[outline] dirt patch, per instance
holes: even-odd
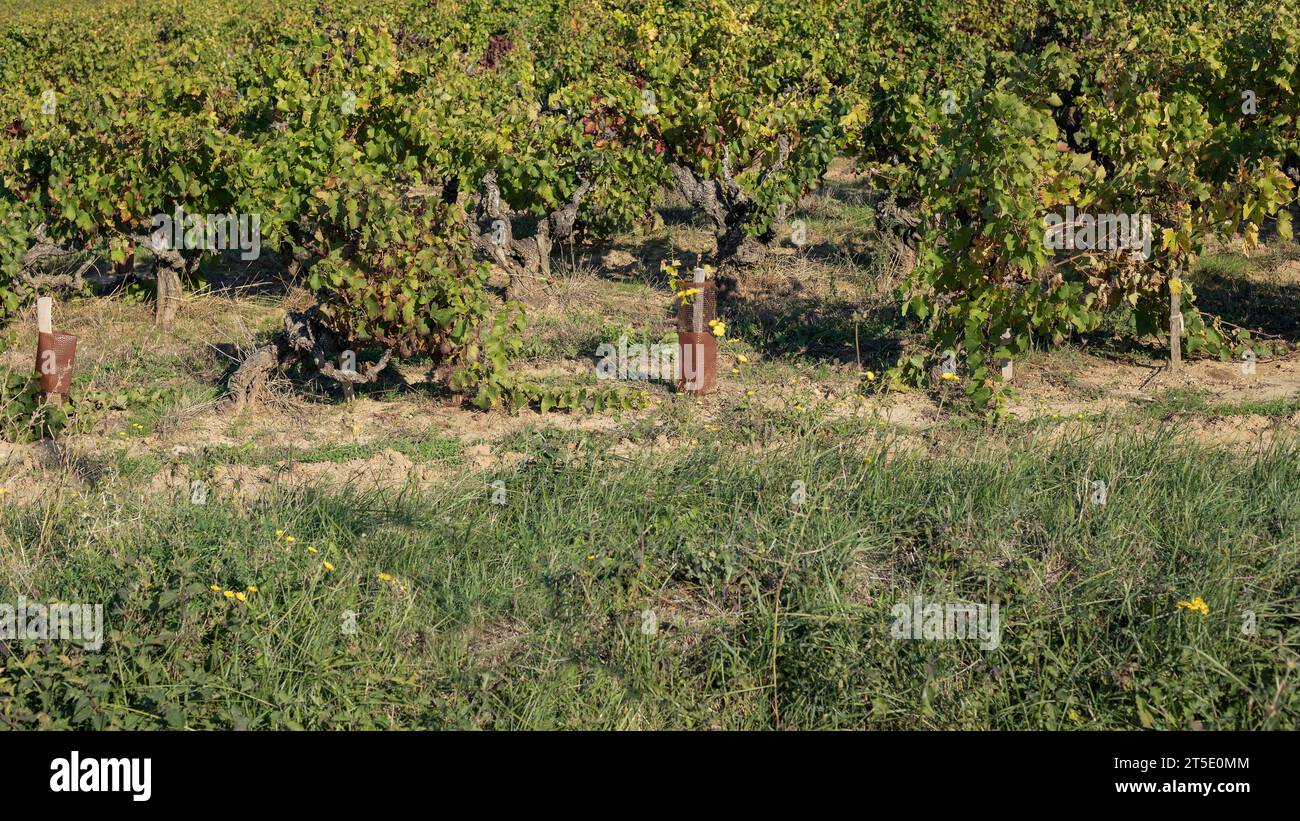
[[[1247,374],[1239,364],[1207,360],[1184,361],[1181,373],[1171,374],[1165,362],[1154,361],[1148,364],[1124,363],[1080,354],[1066,362],[1037,360],[1017,364],[1013,387],[1015,392],[1008,408],[1013,415],[1023,418],[1052,414],[1071,416],[1081,412],[1089,414],[1128,410],[1156,400],[1162,393],[1173,390],[1198,391],[1212,399],[1242,402],[1300,398],[1300,363],[1293,359],[1257,363],[1254,374]]]
[[[474,662],[492,667],[496,667],[510,659],[529,631],[523,624],[509,617],[505,617],[491,621],[478,624],[466,629],[464,635],[469,655]]]
[[[846,567],[840,587],[841,596],[849,603],[864,606],[874,606],[879,594],[889,589],[892,577],[891,568],[859,559],[852,562]]]
[[[301,404],[285,412],[258,405],[233,416],[207,415],[186,421],[161,444],[167,449],[180,445],[196,448],[213,445],[236,446],[249,442],[306,449],[345,443],[380,445],[397,438],[424,438],[431,433],[458,438],[466,442],[491,442],[534,425],[586,431],[611,430],[619,424],[611,415],[542,413],[527,408],[516,414],[474,411],[444,406],[432,400],[413,397],[385,401],[360,398],[348,403],[323,403]]]
[[[259,497],[273,490],[311,487],[336,488],[346,486],[360,492],[375,490],[394,490],[412,486],[428,486],[447,475],[448,468],[432,465],[418,464],[397,451],[385,450],[368,457],[337,462],[287,462],[265,465],[217,465],[206,483],[210,495],[245,502]],[[190,471],[172,467],[156,474],[149,485],[152,493],[164,492],[189,494],[194,476]]]
[[[1213,419],[1193,418],[1188,420],[1186,429],[1189,435],[1199,442],[1214,444],[1241,451],[1257,450],[1268,446],[1279,435],[1290,435],[1300,429],[1300,412],[1284,420],[1255,415],[1244,415]]]

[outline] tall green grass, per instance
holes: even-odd
[[[673,454],[618,455],[561,431],[531,438],[526,462],[501,473],[467,475],[441,488],[367,493],[289,487],[244,507],[213,494],[201,507],[180,496],[164,501],[109,483],[99,494],[4,509],[0,602],[17,597],[105,603],[110,639],[98,654],[62,642],[0,647],[0,724],[19,727],[954,728],[1296,728],[1300,702],[1300,453],[1290,444],[1248,456],[1130,432],[1058,441],[955,433],[936,456],[872,432],[819,432],[780,448],[742,430]],[[890,608],[919,595],[931,602],[999,603],[1001,645],[986,651],[975,641],[895,641]],[[1092,505],[1090,481],[1106,482],[1106,504]],[[1197,596],[1209,605],[1205,616],[1176,605]],[[493,504],[494,480],[505,484],[505,505]]]

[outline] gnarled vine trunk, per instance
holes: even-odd
[[[670,163],[669,167],[678,191],[691,206],[701,211],[713,223],[716,243],[716,258],[720,274],[717,282],[722,294],[735,289],[735,269],[755,265],[763,260],[777,234],[774,226],[758,236],[746,233],[745,226],[758,209],[758,203],[735,181],[730,168],[729,151],[724,148],[721,179],[701,179],[690,169],[678,163]],[[783,136],[778,139],[778,153],[776,161],[762,173],[759,182],[760,187],[772,175],[782,170],[790,155],[789,139]],[[786,207],[782,205],[776,223],[784,223],[786,216]]]
[[[273,342],[255,349],[240,365],[228,382],[228,395],[222,409],[237,410],[248,402],[256,400],[264,390],[273,372],[285,369],[309,355],[318,372],[323,376],[341,384],[349,394],[355,385],[375,382],[390,360],[393,352],[387,349],[379,360],[354,369],[336,363],[344,351],[336,335],[321,322],[318,305],[303,312],[289,312],[284,319],[284,334]]]
[[[563,206],[539,221],[532,237],[514,237],[510,211],[502,201],[495,171],[489,173],[483,179],[472,210],[467,211],[473,248],[477,254],[499,266],[509,277],[507,299],[523,300],[536,296],[550,277],[550,256],[554,243],[573,237],[581,202],[591,188],[591,181],[581,174],[578,185]]]

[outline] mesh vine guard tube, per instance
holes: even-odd
[[[38,337],[37,360],[37,369],[40,376],[42,392],[49,398],[61,402],[69,394],[78,339],[75,335],[59,332],[39,332]]]
[[[712,280],[697,280],[688,284],[690,288],[698,289],[700,293],[685,298],[679,297],[677,309],[679,353],[678,360],[679,365],[678,390],[699,394],[708,394],[717,389],[717,340],[709,328],[708,323],[716,318],[716,283]]]

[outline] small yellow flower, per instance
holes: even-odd
[[[593,561],[596,557],[592,554],[588,554],[586,558],[589,561]]]
[[[241,602],[247,602],[247,597],[244,592],[237,592],[233,594],[235,599]]]
[[[868,381],[874,381],[876,378],[876,374],[870,370],[866,372],[866,377]]]
[[[291,544],[296,541],[296,537],[292,536],[293,535],[289,535],[284,537],[284,539],[287,544]]]
[[[388,583],[394,581],[394,577],[387,573],[381,572],[377,574],[380,581]]]
[[[736,374],[740,373],[739,368],[734,367],[731,369],[731,373]]]
[[[327,560],[322,563],[323,568],[327,571],[333,571],[335,568],[333,564]]]
[[[751,390],[747,390],[745,393],[746,398],[747,397],[753,397],[754,393],[755,392]]]
[[[358,423],[354,423],[352,426],[352,431],[355,436],[360,433],[362,426]]]
[[[231,599],[235,598],[236,593],[235,595],[234,591],[229,590],[225,590],[223,594],[227,599]]]
[[[318,553],[318,548],[309,545],[307,548],[307,553],[314,554]]]
[[[1176,602],[1178,609],[1185,609],[1191,612],[1198,613],[1203,616],[1209,616],[1209,610],[1208,605],[1200,595],[1194,597],[1190,601],[1180,600]]]
[[[747,364],[749,360],[744,354],[737,355],[737,360],[742,364]]]
[[[958,378],[956,374],[948,372],[942,373],[942,379],[948,381],[956,381]]]
[[[251,593],[255,593],[259,592],[257,585],[249,585],[246,590]]]
[[[276,529],[278,530],[275,530],[275,535],[278,539],[284,535],[284,531],[280,529]]]
[[[210,590],[214,592],[221,592],[222,590],[221,586],[216,584],[210,585]]]
[[[1174,277],[1169,279],[1168,284],[1171,295],[1180,295],[1183,291],[1183,284],[1180,278]]]

